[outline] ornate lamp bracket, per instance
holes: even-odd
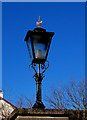
[[[40,68],[42,71],[42,72],[38,74],[37,69],[36,70],[37,64],[35,63],[31,63],[29,66],[29,70],[34,74],[33,78],[35,79],[40,76],[42,78],[46,77],[45,76],[44,72],[48,69],[49,65],[49,61],[44,62],[46,63],[40,64]]]

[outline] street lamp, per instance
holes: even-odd
[[[39,17],[39,22],[37,22],[38,26],[38,28],[36,28],[32,31],[30,30],[28,31],[24,41],[26,41],[27,46],[29,53],[31,61],[31,64],[29,66],[29,70],[34,73],[34,74],[33,78],[35,79],[36,83],[36,102],[33,107],[34,108],[45,108],[45,107],[41,99],[41,84],[42,80],[45,75],[43,74],[49,66],[49,62],[47,60],[48,53],[52,37],[53,37],[54,33],[55,32],[46,32],[46,29],[41,28],[42,21],[40,21],[40,15]],[[38,64],[38,70],[37,72],[36,67]],[[31,69],[31,67],[34,71],[34,72]],[[39,71],[42,69],[42,72]]]

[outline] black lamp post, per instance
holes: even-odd
[[[44,104],[42,103],[41,96],[41,84],[42,80],[45,75],[43,74],[49,66],[49,62],[47,61],[47,57],[51,41],[52,38],[54,34],[54,32],[45,32],[47,31],[39,26],[42,24],[42,21],[40,21],[40,15],[39,17],[39,22],[37,22],[38,26],[38,28],[36,28],[32,31],[30,30],[28,31],[24,41],[26,41],[26,42],[28,49],[31,61],[31,64],[29,66],[29,70],[35,74],[33,77],[35,79],[36,83],[36,102],[33,107],[34,108],[45,108]],[[38,64],[38,70],[37,72],[36,67]],[[36,72],[34,72],[30,69],[33,68],[33,70]],[[41,74],[40,69],[42,69],[42,73]]]

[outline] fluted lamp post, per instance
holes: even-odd
[[[39,22],[37,22],[38,28],[35,28],[33,31],[31,30],[28,31],[24,41],[26,41],[27,46],[29,53],[31,61],[31,64],[29,66],[29,70],[33,73],[34,73],[33,79],[34,78],[36,82],[36,102],[33,106],[33,108],[45,108],[45,107],[41,99],[41,83],[44,76],[45,76],[44,73],[49,66],[49,62],[47,60],[48,53],[50,46],[51,40],[54,34],[54,32],[46,32],[46,29],[41,28],[42,21],[40,21],[40,15],[39,18]]]

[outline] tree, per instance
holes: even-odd
[[[18,97],[17,101],[16,102],[16,106],[19,108],[23,108],[24,106],[24,97]]]
[[[21,98],[20,96],[16,102],[16,106],[19,108],[32,108],[33,103],[34,105],[34,101],[33,97],[30,98],[22,96]]]
[[[73,81],[72,79],[70,87],[67,87],[66,89],[66,93],[68,97],[66,97],[66,101],[69,108],[72,109],[70,108],[77,110],[78,110],[78,119],[79,117],[79,110],[83,110],[83,120],[85,120],[85,105],[86,107],[85,98],[85,82],[83,81],[79,81],[77,84],[73,82]]]
[[[66,102],[69,104],[67,104],[70,109],[71,109],[71,107],[74,109],[78,110],[79,108],[79,110],[83,109],[83,106],[85,106],[84,99],[85,101],[85,96],[84,98],[85,92],[85,85],[83,81],[81,81],[78,83],[77,84],[73,82],[73,79],[71,82],[71,85],[66,87],[66,94],[67,98],[66,96]]]
[[[34,103],[34,98],[33,97],[29,98],[25,97],[26,102],[25,106],[28,108],[32,108],[32,107]]]
[[[19,96],[21,95],[16,96],[16,95],[12,93],[14,93],[13,89],[9,89],[8,91],[8,89],[4,89],[4,93],[8,99],[9,102],[13,104],[15,104],[16,107],[21,108],[32,108],[32,106],[34,103],[34,97],[32,96],[29,98],[23,95]],[[12,99],[12,96],[14,98],[14,102]],[[13,95],[14,95],[15,96],[13,96]],[[15,100],[15,98],[16,98],[16,99]]]
[[[63,89],[65,88],[62,89],[59,85],[59,88],[58,89],[56,88],[51,89],[50,91],[50,95],[48,96],[49,95],[45,96],[45,99],[44,99],[46,103],[48,108],[52,108],[60,110],[61,109],[65,109],[66,108],[65,105],[65,93]]]
[[[47,106],[50,108],[59,109],[57,110],[64,109],[70,109],[77,110],[78,112],[78,119],[79,117],[79,111],[82,110],[83,110],[83,120],[85,120],[85,107],[87,103],[85,103],[85,82],[83,81],[78,81],[78,83],[74,83],[74,81],[72,80],[70,85],[62,88],[62,87],[59,86],[59,88],[51,89],[50,94],[48,97],[46,95],[45,99]]]

